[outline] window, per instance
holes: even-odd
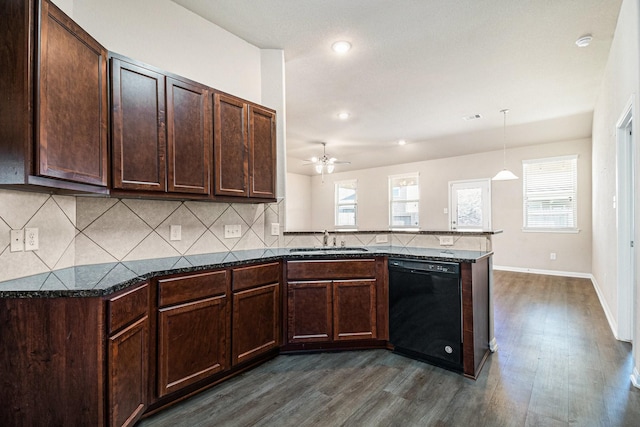
[[[523,161],[523,226],[526,231],[560,231],[577,232],[577,155]]]
[[[390,228],[419,228],[419,176],[417,172],[412,174],[389,176],[390,210]]]
[[[449,195],[450,205],[449,210],[450,230],[491,230],[491,179],[482,179],[480,180],[458,181],[449,183],[450,192]]]
[[[345,228],[356,228],[357,222],[357,180],[348,180],[348,181],[335,182],[335,226]]]

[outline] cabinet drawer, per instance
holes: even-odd
[[[116,296],[112,297],[108,300],[108,328],[110,334],[122,328],[122,327],[147,314],[149,305],[149,284],[145,283],[134,289],[126,291]]]
[[[159,307],[163,307],[199,299],[206,298],[227,293],[227,270],[211,272],[183,276],[160,279],[158,281],[158,303]]]
[[[279,283],[280,279],[280,263],[271,263],[264,265],[259,265],[233,269],[232,273],[233,285],[233,290],[238,291],[268,284]]]
[[[374,259],[362,259],[360,260],[322,260],[300,261],[289,261],[287,264],[287,278],[300,280],[307,279],[331,279],[372,278],[376,278],[376,267]]]

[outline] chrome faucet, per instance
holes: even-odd
[[[323,247],[326,247],[328,245],[328,241],[329,235],[328,231],[325,229],[323,234]]]

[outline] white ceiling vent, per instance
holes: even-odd
[[[474,120],[482,118],[483,117],[479,114],[474,114],[472,115],[471,115],[463,117],[463,120],[468,121]]]

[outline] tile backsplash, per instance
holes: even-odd
[[[165,201],[92,197],[63,196],[5,190],[0,190],[0,281],[6,280],[73,266],[106,262],[135,260],[279,246],[280,236],[271,236],[271,223],[279,223],[283,210],[283,202],[262,204]],[[38,251],[10,252],[10,229],[38,228],[40,242]],[[241,234],[239,238],[224,239],[224,225],[241,225]],[[181,225],[181,240],[170,240],[170,225]]]
[[[453,234],[453,245],[442,246],[439,240],[440,234],[428,234],[405,232],[397,232],[389,231],[376,233],[368,232],[363,233],[335,232],[329,232],[329,245],[333,245],[333,238],[336,237],[336,245],[341,245],[343,240],[346,246],[383,246],[431,248],[480,251],[491,251],[492,243],[491,235],[475,235]],[[294,232],[296,233],[284,233],[283,246],[288,248],[297,247],[322,246],[323,234],[318,232],[314,233]],[[382,242],[378,242],[378,237],[383,237]],[[451,235],[449,232],[441,235]]]

